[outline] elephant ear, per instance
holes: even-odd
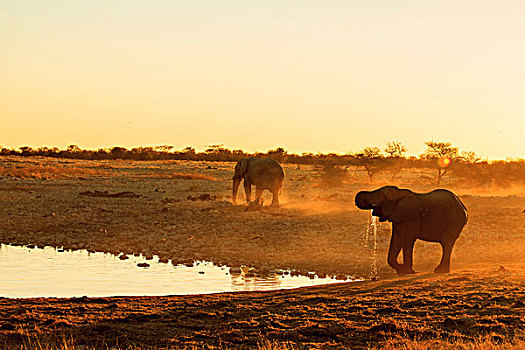
[[[392,200],[386,200],[381,203],[381,205],[377,207],[372,211],[372,215],[378,216],[380,222],[383,222],[389,219],[393,212],[396,207],[397,202]]]
[[[422,216],[422,211],[423,209],[419,200],[415,196],[411,195],[402,198],[396,203],[387,219],[391,222],[400,222],[417,219]]]
[[[246,173],[248,169],[248,159],[241,159],[237,164],[235,168],[235,177],[238,178],[243,178]]]

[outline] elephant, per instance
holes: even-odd
[[[372,209],[372,215],[379,217],[380,222],[388,221],[392,223],[392,234],[388,254],[388,264],[400,275],[413,274],[413,249],[416,239],[431,242],[439,242],[442,248],[442,256],[440,264],[435,268],[434,273],[450,273],[450,262],[452,249],[463,228],[467,222],[468,215],[466,207],[454,193],[444,189],[439,189],[426,193],[416,193],[406,189],[400,189],[395,186],[385,186],[373,191],[360,191],[355,197],[355,204],[359,209],[368,210]],[[398,263],[397,258],[402,248],[403,252],[403,264]]]
[[[284,178],[284,172],[281,166],[277,161],[270,159],[261,159],[251,157],[253,158],[245,158],[238,161],[235,167],[235,172],[233,178],[233,186],[232,199],[234,204],[236,204],[236,199],[240,183],[244,178],[244,187],[247,203],[251,202],[251,186],[256,185],[255,201],[259,201],[262,194],[265,189],[270,191],[273,195],[271,206],[274,207],[279,207],[279,201],[278,197],[281,191]]]

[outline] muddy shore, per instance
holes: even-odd
[[[72,337],[76,343],[102,348],[118,345],[122,350],[128,346],[156,346],[160,348],[175,348],[189,346],[220,348],[256,348],[265,340],[275,344],[286,343],[301,347],[330,349],[347,348],[361,349],[380,344],[383,340],[397,336],[410,339],[447,339],[451,341],[474,341],[485,335],[497,343],[510,341],[525,330],[525,278],[523,266],[508,266],[505,272],[489,269],[466,270],[449,275],[423,274],[409,277],[270,292],[231,293],[193,296],[90,298],[58,299],[49,298],[31,299],[0,299],[0,344],[21,344],[31,336],[38,335],[42,341],[48,338]]]

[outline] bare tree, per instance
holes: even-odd
[[[403,157],[407,150],[406,148],[401,142],[397,141],[392,141],[387,143],[385,148],[384,151],[388,156],[394,158],[398,158]]]
[[[356,157],[360,164],[364,167],[371,182],[373,182],[375,175],[381,171],[383,167],[381,163],[384,158],[382,154],[381,155],[381,150],[377,147],[367,147],[362,150],[354,154],[354,157]]]
[[[387,155],[386,160],[388,170],[391,174],[391,181],[394,181],[403,168],[404,164],[404,161],[403,157],[406,152],[406,148],[401,142],[397,141],[391,141],[386,144],[384,151]]]
[[[474,164],[478,163],[482,161],[482,158],[478,156],[475,152],[471,151],[462,151],[458,158],[460,160],[466,163],[470,164]]]
[[[423,158],[435,161],[435,165],[437,170],[437,184],[440,185],[442,181],[443,176],[446,175],[452,162],[458,157],[458,147],[452,147],[451,142],[442,142],[428,141],[424,144],[428,147],[421,156]]]

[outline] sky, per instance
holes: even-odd
[[[0,0],[0,146],[9,148],[51,146],[64,148],[71,144],[87,149],[165,145],[173,145],[178,150],[190,145],[199,150],[213,144],[249,151],[266,151],[280,146],[293,153],[314,152],[355,152],[369,146],[384,148],[388,141],[399,141],[406,145],[409,154],[416,155],[425,151],[425,141],[443,141],[490,159],[525,158],[525,23],[522,19],[525,3],[521,1],[441,1],[437,0],[397,1],[223,0],[111,0]]]

